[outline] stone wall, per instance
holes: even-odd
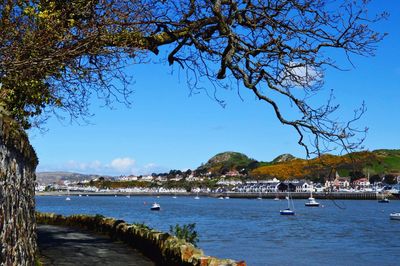
[[[46,213],[36,213],[37,224],[44,224],[59,225],[77,227],[108,235],[114,239],[122,241],[134,247],[151,259],[158,265],[169,265],[206,266],[246,266],[245,262],[237,262],[227,259],[220,259],[204,255],[202,250],[195,247],[191,244],[177,238],[169,234],[156,231],[145,226],[128,224],[121,220],[116,220],[112,218],[106,218],[99,216],[75,215],[66,217],[61,215]]]
[[[12,120],[4,116],[0,115],[0,265],[33,265],[36,252],[35,198],[34,200],[35,170],[38,163],[36,154],[29,143],[28,138],[24,131]]]

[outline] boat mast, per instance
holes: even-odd
[[[291,183],[288,183],[287,196],[288,205],[288,209],[291,209],[290,204],[290,185],[289,184]]]

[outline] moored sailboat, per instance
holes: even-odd
[[[311,187],[310,196],[308,199],[308,202],[305,203],[305,206],[310,207],[319,207],[320,204],[316,201],[312,194],[313,187]]]
[[[378,200],[378,203],[388,203],[391,201],[387,198],[383,198],[383,199]]]
[[[286,198],[288,203],[288,207],[286,209],[282,210],[280,210],[280,214],[283,215],[295,215],[294,206],[291,198],[289,189],[290,189],[288,185],[288,194]]]
[[[388,198],[382,193],[381,195],[383,196],[378,200],[378,203],[389,203],[390,202]],[[378,193],[377,194],[378,196]]]
[[[259,200],[263,199],[262,198],[262,194],[260,190],[259,195],[257,198]]]
[[[68,201],[72,200],[71,199],[70,196],[70,192],[68,188],[67,192],[67,196],[65,200]]]
[[[278,192],[276,192],[275,198],[272,200],[276,201],[279,201],[280,199]]]
[[[196,195],[196,196],[193,198],[197,200],[200,199],[198,191]]]

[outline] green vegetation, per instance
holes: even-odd
[[[276,158],[272,163],[263,165],[253,170],[250,174],[257,177],[275,177],[283,179],[298,178],[307,178],[316,181],[322,177],[333,176],[337,171],[340,176],[349,176],[353,179],[368,175],[373,176],[397,175],[400,174],[400,150],[377,150],[372,152],[367,151],[351,153],[343,156],[327,155],[317,158],[309,160],[299,159],[293,159],[281,162],[276,162]]]
[[[134,223],[132,224],[142,229],[151,230],[153,229],[147,225],[143,222],[139,223]]]
[[[381,160],[380,168],[382,168],[386,171],[388,172],[392,172],[397,171],[395,172],[400,172],[400,150],[378,150],[374,151]]]
[[[98,222],[105,218],[106,217],[100,214],[97,214],[94,216],[94,220]]]
[[[214,175],[223,175],[231,171],[236,171],[246,174],[249,169],[252,169],[258,166],[258,162],[256,160],[252,159],[241,153],[235,152],[223,152],[225,153],[220,153],[209,159],[207,163],[199,167],[195,172],[206,173],[210,173]]]
[[[306,178],[317,182],[323,180],[324,178],[331,177],[337,173],[341,176],[349,176],[353,179],[369,175],[375,178],[382,177],[388,175],[400,175],[400,150],[376,150],[374,151],[368,151],[356,152],[341,156],[327,154],[320,157],[308,160],[296,158],[289,154],[282,154],[270,162],[260,162],[249,158],[244,154],[233,152],[227,152],[218,154],[213,157],[205,164],[199,167],[195,172],[204,173],[210,173],[214,176],[218,177],[227,173],[226,172],[241,169],[237,172],[245,179],[247,178],[258,179],[271,178],[275,177],[281,179]]]
[[[187,242],[191,243],[196,247],[199,240],[198,237],[197,231],[195,230],[196,224],[194,223],[189,223],[191,224],[186,224],[182,226],[181,227],[178,223],[174,226],[170,226],[170,233],[176,236],[177,238],[185,240]]]
[[[41,257],[35,257],[34,265],[37,266],[43,266],[43,264],[40,258]]]

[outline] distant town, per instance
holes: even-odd
[[[218,154],[199,167],[195,170],[172,170],[167,173],[155,173],[148,175],[124,175],[116,177],[87,175],[57,172],[37,173],[37,179],[36,190],[38,194],[46,192],[85,193],[129,194],[140,193],[167,193],[171,194],[182,193],[233,193],[268,194],[281,192],[308,193],[346,192],[359,193],[357,192],[387,194],[398,195],[400,188],[400,172],[394,162],[400,162],[400,152],[396,150],[377,150],[379,151],[358,153],[356,155],[359,160],[350,160],[344,156],[330,156],[325,159],[325,163],[329,161],[330,167],[320,167],[320,158],[312,160],[302,160],[287,154],[281,155],[271,162],[259,162],[242,154],[234,152],[227,152]],[[386,167],[385,160],[390,161],[390,168]],[[378,174],[378,170],[384,172]]]
[[[103,177],[99,177],[94,179],[77,181],[61,180],[56,183],[50,184],[36,184],[36,192],[54,192],[58,191],[84,193],[90,192],[109,193],[190,193],[236,193],[267,193],[284,192],[288,190],[292,192],[364,192],[387,193],[399,193],[400,188],[398,184],[391,185],[380,182],[371,183],[367,178],[361,178],[351,181],[349,177],[341,177],[337,172],[334,179],[330,181],[328,180],[324,183],[315,183],[310,180],[286,180],[282,181],[276,178],[261,180],[240,180],[240,174],[231,172],[218,178],[205,176],[195,176],[191,174],[186,177],[180,174],[176,174],[174,178],[169,178],[165,175],[129,176],[122,176],[108,179]],[[396,176],[396,181],[400,184],[400,176]]]

